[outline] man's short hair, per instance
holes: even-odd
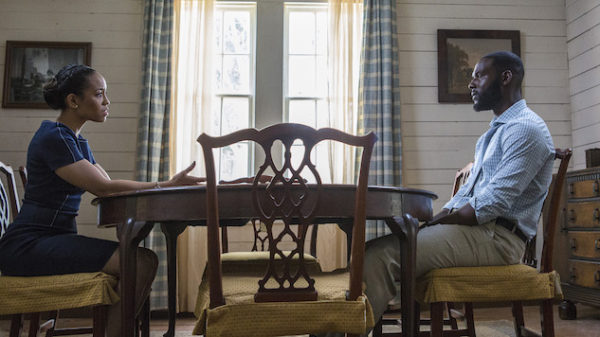
[[[517,88],[520,88],[524,77],[524,67],[522,61],[519,56],[509,51],[498,51],[487,54],[481,58],[484,59],[491,59],[493,62],[493,66],[495,69],[498,76],[504,71],[510,69],[513,74],[513,78],[516,82]]]

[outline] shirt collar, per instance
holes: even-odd
[[[499,116],[494,116],[490,123],[490,127],[501,124],[504,124],[518,116],[522,110],[526,108],[526,100],[522,99],[513,104],[513,105],[506,110]]]

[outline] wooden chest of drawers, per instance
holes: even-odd
[[[596,306],[600,306],[600,167],[568,172],[565,187],[560,230],[556,237],[554,262],[555,268],[560,273],[565,300],[559,308],[560,317],[564,319],[576,319],[576,313],[574,303],[578,302]]]

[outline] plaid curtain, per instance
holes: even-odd
[[[361,67],[359,87],[359,110],[358,123],[359,135],[373,130],[378,137],[372,157],[370,172],[369,184],[396,186],[400,186],[402,169],[400,103],[398,53],[395,0],[364,0],[363,30],[363,42],[361,58]],[[367,226],[366,240],[372,239],[391,233],[383,221],[368,221]]]
[[[145,0],[144,16],[143,71],[142,96],[138,130],[137,157],[137,179],[141,181],[156,181],[168,179],[169,175],[169,134],[171,60],[173,0]],[[159,256],[159,265],[156,278],[152,286],[151,299],[151,309],[162,309],[167,307],[166,243],[157,225],[144,242],[145,246],[153,250]]]

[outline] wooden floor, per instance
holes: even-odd
[[[559,319],[556,311],[555,313],[555,325],[556,337],[600,337],[600,308],[598,308],[577,304],[578,320],[567,321]],[[475,308],[475,321],[495,321],[499,320],[512,321],[510,308]],[[193,318],[186,317],[177,319],[177,328],[178,336],[190,336],[195,322]],[[531,328],[539,331],[539,315],[537,307],[525,307],[525,316],[526,324]],[[167,321],[163,319],[156,319],[151,321],[151,330],[155,336],[157,332],[165,332],[167,328]],[[60,323],[69,326],[79,326],[92,323],[87,319],[62,319]],[[8,336],[8,321],[0,321],[0,337]],[[157,334],[162,337],[162,333]]]

